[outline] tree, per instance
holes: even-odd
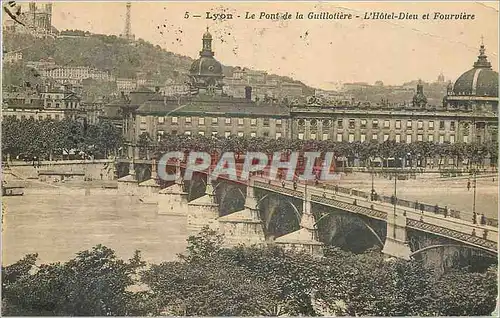
[[[148,157],[148,150],[151,145],[152,141],[153,141],[151,137],[148,132],[143,132],[139,137],[137,144],[141,153],[140,157]]]
[[[99,150],[104,156],[106,159],[108,156],[110,151],[114,151],[118,149],[123,143],[123,138],[120,130],[115,127],[111,122],[107,121],[100,121],[96,126],[97,135],[94,142]]]
[[[244,267],[236,266],[234,262],[223,256],[222,247],[223,237],[212,230],[205,227],[199,235],[193,236],[188,239],[188,255],[182,255],[179,262],[170,262],[154,265],[143,276],[143,281],[151,287],[153,297],[159,306],[156,310],[165,312],[170,315],[197,315],[201,316],[256,315],[266,313],[263,308],[267,308],[268,298],[273,291],[264,279],[259,281],[252,278],[252,273]]]
[[[416,261],[386,259],[376,248],[358,255],[332,247],[326,248],[324,257],[314,257],[308,254],[284,250],[277,246],[257,247],[253,246],[223,247],[223,236],[206,227],[197,235],[189,238],[187,251],[177,261],[152,264],[147,270],[137,251],[129,261],[119,260],[113,251],[100,245],[91,250],[78,253],[75,259],[65,262],[36,266],[37,255],[28,255],[16,263],[2,269],[3,315],[101,315],[140,315],[231,316],[277,316],[281,315],[310,316],[325,315],[374,316],[487,315],[494,309],[497,293],[496,268],[481,272],[457,270],[439,276]],[[137,287],[142,282],[146,290],[132,292],[131,287]]]
[[[111,249],[98,245],[91,250],[79,252],[75,258],[65,263],[57,263],[35,266],[36,255],[29,255],[20,261],[2,270],[3,298],[7,306],[3,307],[5,315],[28,315],[32,316],[47,315],[82,316],[139,315],[146,314],[143,307],[140,303],[144,294],[140,292],[133,293],[128,289],[135,284],[134,277],[145,264],[140,258],[140,254],[136,252],[133,258],[126,262],[119,259]]]
[[[492,267],[483,273],[472,273],[465,270],[456,270],[445,274],[434,281],[431,287],[433,299],[435,299],[434,305],[436,309],[436,315],[443,316],[489,316],[495,308],[497,293],[497,281],[498,277],[496,267]]]

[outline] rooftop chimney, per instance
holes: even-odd
[[[248,86],[246,86],[245,89],[245,98],[248,100],[252,100],[252,87]]]

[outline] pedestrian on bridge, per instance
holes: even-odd
[[[417,211],[419,206],[419,202],[417,201],[415,201],[414,206],[415,211]]]
[[[482,225],[486,225],[486,218],[484,214],[482,213],[481,212],[480,219],[480,224]]]
[[[468,191],[470,191],[471,185],[470,178],[467,183],[467,187]]]

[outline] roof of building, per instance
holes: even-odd
[[[203,39],[212,39],[212,35],[209,33],[208,26],[206,30],[206,31],[203,35]]]
[[[197,96],[174,99],[167,98],[161,99],[154,99],[144,102],[137,110],[137,114],[145,114],[165,116],[169,114],[182,115],[193,114],[217,114],[234,117],[251,117],[255,116],[282,117],[290,115],[289,109],[284,105],[259,102],[254,102],[240,98],[235,98],[224,96],[213,96],[199,95]]]
[[[190,74],[198,76],[218,76],[222,77],[222,67],[221,63],[216,60],[216,59],[212,57],[203,56],[193,62],[190,68]]]
[[[492,70],[491,65],[486,56],[484,45],[481,45],[479,59],[474,63],[474,67],[464,73],[458,78],[453,87],[453,93],[456,95],[468,95],[485,97],[498,97],[498,72]]]
[[[109,104],[103,107],[103,114],[100,116],[103,117],[113,119],[117,119],[122,118],[122,113],[121,108],[117,105],[111,104]]]
[[[223,72],[221,63],[214,58],[214,53],[211,46],[212,38],[211,34],[209,32],[207,26],[207,30],[203,36],[203,42],[202,51],[200,51],[200,58],[194,61],[191,65],[189,72],[191,76],[212,77],[223,77]]]

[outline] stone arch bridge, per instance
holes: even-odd
[[[207,179],[206,172],[195,172],[191,180],[184,182],[181,177],[185,169],[183,164],[167,166],[167,170],[178,175],[175,182],[157,184],[156,165],[149,160],[136,160],[132,163],[122,160],[117,163],[118,190],[143,197],[143,201],[157,205],[158,213],[187,216],[189,235],[195,234],[204,226],[215,228],[224,234],[229,245],[246,244],[278,244],[291,249],[299,249],[317,253],[326,245],[335,245],[358,253],[373,246],[379,246],[383,253],[395,257],[407,259],[417,258],[441,268],[459,264],[477,266],[494,263],[497,257],[498,227],[475,224],[468,221],[427,212],[416,211],[406,207],[373,201],[356,195],[355,191],[343,193],[321,187],[288,181],[269,180],[263,176],[254,175],[244,182],[219,178],[213,181]]]

